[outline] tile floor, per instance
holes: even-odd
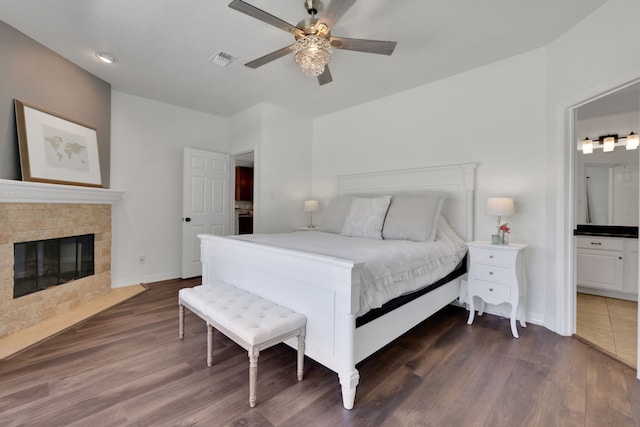
[[[578,293],[577,298],[577,327],[576,335],[600,348],[606,352],[633,367],[637,368],[637,302]]]

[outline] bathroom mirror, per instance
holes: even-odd
[[[583,208],[579,223],[593,225],[638,226],[638,195],[639,191],[638,184],[638,164],[594,164],[584,163],[583,187],[584,191]]]
[[[585,223],[595,225],[613,225],[613,166],[607,165],[585,165]]]

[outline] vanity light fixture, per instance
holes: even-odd
[[[115,62],[116,58],[111,54],[104,52],[96,52],[95,55],[99,60],[105,63],[110,64]]]
[[[620,137],[616,134],[598,136],[598,144],[596,144],[588,137],[578,143],[578,150],[581,150],[585,154],[592,154],[594,149],[601,149],[605,152],[614,152],[615,147],[624,145],[627,150],[634,150],[639,148],[640,144],[640,136],[632,131],[627,137]]]

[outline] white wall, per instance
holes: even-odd
[[[566,310],[574,293],[570,289],[572,279],[571,224],[573,207],[570,192],[575,142],[568,128],[569,122],[565,114],[568,108],[640,77],[640,50],[637,45],[640,38],[640,2],[636,0],[610,0],[547,47],[548,79],[547,89],[549,134],[546,140],[547,151],[545,176],[546,180],[546,194],[547,238],[550,244],[547,253],[548,270],[545,282],[547,289],[547,298],[545,302],[545,326],[562,334],[572,334],[571,326],[576,314]]]
[[[543,232],[545,228],[545,191],[543,175],[545,162],[546,108],[546,54],[540,49],[408,91],[319,118],[314,121],[313,170],[313,195],[325,201],[335,193],[337,175],[470,162],[478,162],[475,219],[476,239],[488,241],[494,230],[496,218],[484,214],[487,197],[495,196],[514,197],[517,212],[509,221],[512,230],[510,242],[527,242],[530,246],[526,254],[529,284],[528,298],[525,309],[528,320],[538,323],[544,323],[545,279],[545,252],[548,245]],[[508,307],[493,307],[494,312],[508,313]]]
[[[295,226],[305,225],[309,219],[303,211],[303,201],[311,196],[311,167],[312,121],[295,113],[265,104],[260,104],[238,114],[230,119],[230,153],[235,154],[255,149],[254,168],[254,233],[291,232]]]
[[[111,154],[111,188],[124,191],[123,201],[113,207],[112,288],[179,277],[181,273],[182,227],[182,172],[183,148],[189,147],[227,153],[228,120],[218,117],[114,91],[112,95]],[[141,254],[147,258],[144,264],[139,264],[138,258]]]

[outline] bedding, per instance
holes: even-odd
[[[384,239],[406,240],[419,241],[433,241],[436,235],[438,222],[444,199],[442,195],[438,194],[418,193],[395,194],[391,201],[384,224],[382,235]]]
[[[463,258],[467,249],[463,241],[449,225],[444,217],[439,217],[435,242],[418,242],[406,240],[384,240],[356,237],[350,237],[319,231],[276,234],[262,234],[229,236],[234,238],[264,245],[295,250],[364,263],[360,277],[360,307],[356,315],[360,316],[371,309],[380,307],[389,300],[428,285],[444,277],[455,269]]]
[[[339,196],[331,199],[327,205],[326,209],[324,211],[323,220],[321,227],[324,232],[339,234],[341,233],[347,216],[349,214],[352,202],[355,197],[353,196]]]
[[[346,218],[341,234],[346,236],[355,237],[362,237],[374,239],[382,239],[382,230],[385,219],[391,200],[391,196],[386,196],[363,198],[355,198],[352,202],[349,213]]]

